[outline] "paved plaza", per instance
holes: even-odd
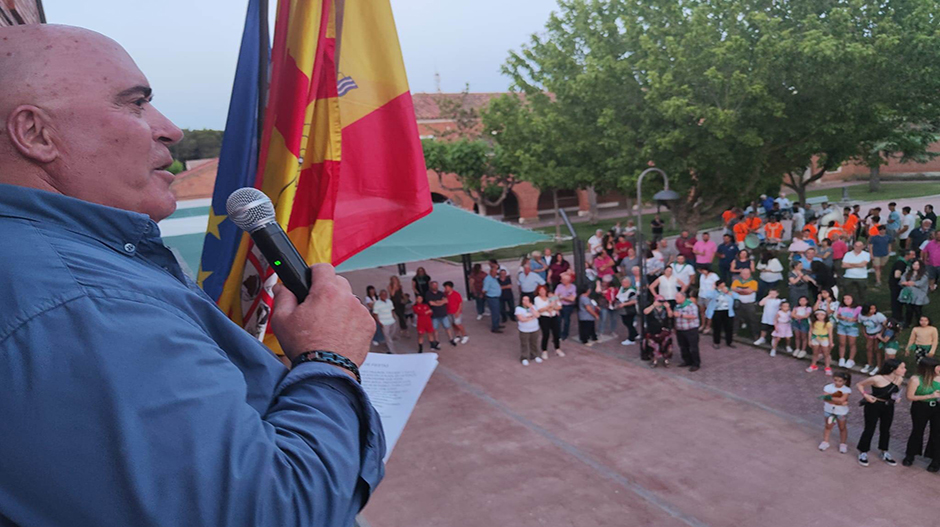
[[[922,513],[898,503],[940,484],[938,475],[927,473],[921,461],[912,468],[890,467],[875,458],[867,469],[857,465],[854,446],[861,431],[861,409],[854,394],[850,414],[850,453],[818,452],[822,429],[821,403],[816,397],[828,380],[822,373],[804,374],[805,363],[786,356],[769,357],[765,351],[742,345],[714,350],[709,343],[702,346],[703,368],[694,374],[676,367],[652,369],[638,359],[638,348],[619,345],[619,338],[589,348],[570,340],[562,344],[567,356],[524,367],[518,363],[518,339],[512,322],[503,334],[489,334],[488,320],[467,316],[470,342],[455,348],[443,342],[439,365],[387,465],[387,477],[363,513],[363,524],[375,527],[462,526],[619,526],[623,525],[762,526],[852,525],[879,526],[922,523]],[[905,402],[897,408],[891,448],[897,459],[901,458],[911,419]],[[384,288],[393,267],[347,274],[357,292],[368,283]],[[460,282],[460,266],[428,261],[424,265],[435,280]],[[413,338],[399,343],[397,352],[414,352]]]

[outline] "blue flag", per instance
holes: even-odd
[[[270,42],[263,43],[267,52],[261,57],[262,38],[267,38],[267,28],[261,28],[261,0],[249,0],[247,13],[220,156],[218,171],[213,194],[209,222],[205,239],[198,276],[198,283],[211,298],[218,301],[240,244],[242,233],[226,216],[226,201],[229,195],[238,188],[255,185],[258,161],[259,105],[259,86],[262,75],[266,80],[270,58]]]

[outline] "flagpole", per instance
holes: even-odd
[[[270,44],[268,12],[269,14],[269,0],[260,0],[259,7],[259,63],[261,67],[259,78],[257,128],[257,149],[260,160],[260,155],[264,130],[264,116],[265,112],[270,72],[269,65]]]

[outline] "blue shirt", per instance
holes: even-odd
[[[900,230],[901,226],[900,222],[901,218],[900,214],[896,210],[889,213],[887,222],[886,227],[887,230]]]
[[[497,278],[495,278],[491,275],[487,275],[484,279],[483,284],[483,291],[486,297],[500,297],[502,292],[501,287]]]
[[[889,255],[890,249],[890,245],[892,238],[886,235],[879,235],[881,234],[870,237],[869,242],[872,249],[871,255],[875,257],[884,257]]]
[[[350,525],[382,477],[385,442],[379,418],[361,387],[340,369],[320,363],[304,363],[288,371],[265,346],[234,323],[184,274],[160,238],[158,226],[146,216],[33,189],[0,185],[1,297],[0,324],[0,518],[13,524],[37,526],[84,525],[150,525],[225,526]]]
[[[738,252],[737,246],[732,242],[730,243],[723,243],[718,246],[717,251],[720,257],[719,264],[722,267],[730,267]]]

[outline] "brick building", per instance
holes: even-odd
[[[7,26],[46,23],[45,16],[41,0],[0,0],[0,27]]]
[[[541,192],[528,182],[521,182],[514,186],[502,204],[497,207],[487,207],[485,214],[502,220],[523,222],[539,220],[540,215],[545,216],[552,214],[554,208],[552,192]],[[456,128],[454,121],[443,117],[437,101],[441,98],[449,98],[457,100],[464,97],[464,94],[414,93],[413,98],[419,131],[422,139],[439,137],[442,133]],[[445,174],[443,178],[444,186],[437,174],[429,169],[428,174],[433,200],[438,203],[449,200],[456,205],[469,210],[475,210],[475,204],[472,199],[462,192],[452,192],[443,187],[459,188],[457,178],[451,174]],[[559,194],[559,205],[567,211],[585,215],[589,210],[588,192],[584,190],[561,190]],[[485,107],[491,99],[498,97],[503,93],[469,93],[463,103],[468,107],[479,110]],[[598,195],[598,206],[602,208],[619,206],[624,201],[618,194]]]

